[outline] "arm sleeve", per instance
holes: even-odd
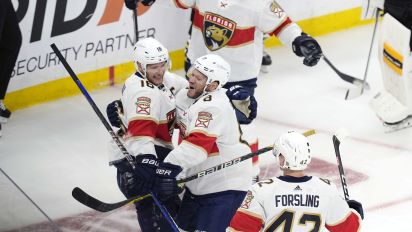
[[[189,111],[190,117],[187,127],[187,136],[179,146],[175,149],[166,157],[165,162],[169,162],[181,166],[184,171],[193,166],[200,164],[210,156],[217,155],[219,151],[216,142],[218,133],[220,134],[222,119],[221,121],[220,109],[217,107],[209,107],[205,106],[196,108],[198,109],[192,112]]]
[[[130,153],[135,156],[141,154],[155,154],[154,141],[158,127],[160,118],[160,106],[161,108],[160,96],[153,90],[148,88],[143,88],[138,91],[134,91],[132,86],[124,92],[122,99],[125,114],[128,124],[127,132],[125,138],[126,142],[126,146]]]
[[[196,4],[196,0],[172,0],[172,1],[175,5],[177,7],[183,9],[194,8]]]
[[[339,194],[336,188],[336,186],[332,185],[333,191],[332,189],[332,194],[330,197],[329,208],[326,210],[328,211],[327,216],[325,219],[326,228],[332,232],[355,232],[359,230],[360,226],[361,219],[359,215],[351,210],[346,202]]]
[[[265,33],[278,37],[280,41],[284,44],[291,45],[294,39],[301,34],[302,30],[297,24],[293,22],[276,1],[272,0],[262,0],[259,8],[258,9],[258,28]]]
[[[188,87],[188,82],[185,77],[183,77],[174,73],[168,72],[167,70],[165,77],[166,78],[168,78],[171,83],[170,86],[171,86],[170,91],[176,96],[178,92],[179,92],[183,89],[184,89]]]
[[[263,202],[259,198],[258,194],[256,191],[256,185],[253,185],[252,189],[248,191],[246,196],[244,200],[234,216],[231,221],[229,226],[228,231],[245,231],[256,232],[260,231],[265,221],[263,207],[262,208]]]

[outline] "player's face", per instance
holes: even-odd
[[[203,92],[205,88],[207,79],[207,77],[196,69],[193,69],[189,78],[189,90],[187,94],[188,97],[194,99],[198,98]]]
[[[167,62],[161,62],[163,63],[152,64],[148,64],[146,67],[146,77],[148,81],[157,86],[163,83],[163,80],[167,65]]]

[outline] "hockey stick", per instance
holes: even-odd
[[[258,150],[255,152],[249,153],[240,157],[231,160],[224,163],[222,163],[199,172],[191,176],[178,180],[178,184],[182,184],[201,177],[207,175],[208,175],[217,171],[231,166],[243,161],[254,157],[269,151],[273,149],[273,146],[268,146]],[[312,135],[316,133],[316,131],[312,129],[303,133],[303,135],[307,137]]]
[[[39,207],[26,193],[9,175],[7,175],[5,171],[4,172],[2,168],[0,168],[0,171],[23,195],[31,202],[50,223],[53,229],[53,231],[62,232],[62,231],[58,225]]]
[[[343,73],[338,70],[329,60],[324,54],[323,56],[322,55],[323,59],[335,72],[339,77],[345,81],[355,85],[358,86],[364,85],[362,80],[349,75]],[[366,89],[370,89],[370,87],[368,83],[365,83],[365,87]]]
[[[135,2],[136,8],[132,10],[133,12],[133,20],[134,24],[135,40],[135,44],[139,39],[138,33],[139,35],[138,28],[138,14],[137,16],[138,12],[138,0],[135,0]]]
[[[347,184],[342,162],[339,147],[341,142],[346,138],[348,134],[347,134],[346,130],[342,129],[340,129],[334,134],[332,138],[333,140],[333,144],[337,161],[338,162],[338,166],[341,182],[344,194],[345,200],[349,200],[349,196]]]
[[[53,50],[63,65],[74,81],[88,101],[99,118],[104,125],[114,141],[126,158],[131,167],[135,169],[134,162],[130,154],[126,149],[107,121],[83,85],[66,60],[62,55],[56,45],[54,43],[50,45]],[[172,227],[174,231],[179,232],[179,230],[176,224],[168,212],[160,202],[156,198],[155,194],[151,194],[154,201],[159,208],[166,219]]]
[[[350,100],[355,98],[358,97],[363,94],[367,77],[370,61],[372,51],[376,33],[378,23],[379,19],[379,16],[381,9],[377,8],[376,9],[375,23],[374,25],[373,34],[369,51],[366,67],[363,80],[363,84],[359,86],[357,86],[353,89],[348,89],[345,96],[345,100]]]
[[[72,191],[72,196],[79,202],[88,207],[100,212],[108,212],[121,207],[128,204],[138,202],[146,198],[151,196],[152,195],[148,194],[141,196],[130,198],[127,199],[116,203],[105,203],[91,196],[78,187],[75,187]]]
[[[142,198],[147,196],[139,196],[127,199],[119,202],[113,203],[105,203],[96,199],[89,195],[79,188],[75,188],[72,193],[73,197],[77,199],[80,202],[84,204],[89,207],[98,211],[105,212],[117,209],[132,202],[139,202]],[[178,184],[182,184],[187,182],[198,178],[212,173],[219,170],[223,169],[253,157],[264,153],[271,150],[274,146],[268,146],[257,151],[232,160],[215,166],[206,170],[200,172],[184,179],[178,180]],[[314,130],[310,130],[303,133],[303,135],[307,137],[312,135],[317,132]],[[108,210],[106,211],[100,211],[102,210]]]

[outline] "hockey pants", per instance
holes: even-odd
[[[191,232],[196,231],[219,232],[223,232],[229,226],[230,222],[236,211],[241,204],[246,194],[244,191],[236,191],[232,190],[204,195],[193,195],[187,188],[177,217],[177,223],[180,228],[186,231],[190,231]]]

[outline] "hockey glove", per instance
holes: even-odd
[[[245,88],[239,85],[237,85],[230,87],[226,92],[226,94],[233,104],[234,108],[235,108],[236,114],[237,119],[240,124],[248,124],[252,122],[252,120],[256,118],[257,112],[257,103],[255,97],[248,92]]]
[[[312,66],[316,65],[322,56],[322,51],[320,46],[316,40],[308,35],[304,33],[303,32],[300,36],[296,37],[292,44],[292,47],[295,54],[300,57],[305,57],[303,61],[303,64],[307,66]]]
[[[121,127],[122,121],[120,117],[121,114],[123,114],[123,108],[122,103],[120,100],[116,100],[107,105],[106,111],[107,115],[107,116],[111,125],[114,127],[120,128]]]
[[[141,0],[141,3],[145,6],[150,6],[156,1],[154,0]]]
[[[347,200],[347,205],[348,203],[349,207],[357,211],[361,217],[363,219],[364,219],[364,215],[363,208],[361,203],[355,200]]]
[[[148,193],[152,189],[155,178],[155,172],[158,165],[157,159],[154,155],[148,154],[143,155],[138,155],[135,159],[135,169],[132,168],[126,159],[123,159],[119,162],[113,164],[118,170],[119,180],[119,186],[123,193],[128,197],[136,196]]]
[[[177,184],[176,176],[183,170],[180,166],[169,163],[161,163],[157,169],[156,170],[156,176],[155,183],[153,189],[153,190],[158,196],[163,202],[171,197],[178,195],[182,190]]]
[[[137,3],[139,0],[125,0],[125,4],[127,8],[131,10],[135,10],[137,7]],[[140,2],[145,6],[150,6],[156,1],[154,0],[140,0]]]

